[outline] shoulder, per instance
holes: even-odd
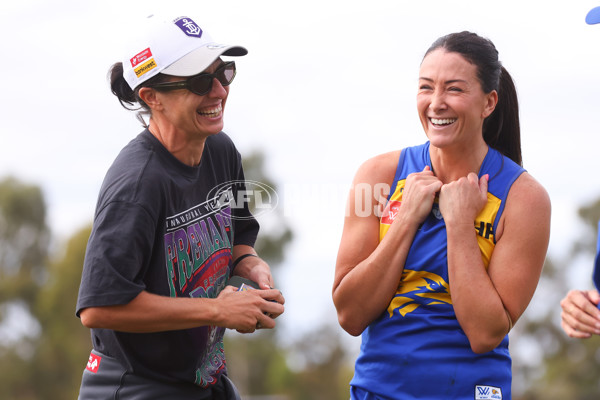
[[[220,133],[210,136],[206,139],[204,151],[202,158],[212,165],[221,168],[225,168],[234,165],[236,169],[241,163],[241,156],[232,139],[225,132],[220,132]]]
[[[523,172],[515,181],[509,192],[508,202],[514,201],[520,204],[529,205],[534,205],[539,208],[546,208],[550,209],[551,204],[549,195],[543,186],[531,175],[527,172]]]
[[[120,152],[106,173],[100,189],[97,207],[99,211],[111,202],[137,203],[141,199],[154,201],[161,197],[158,193],[162,186],[157,184],[169,176],[158,160],[156,154],[159,150],[154,142],[142,133],[126,145]]]
[[[237,151],[236,147],[233,141],[226,133],[222,131],[214,135],[209,136],[206,140],[206,144],[209,148],[222,149],[229,149]]]
[[[371,158],[362,163],[358,169],[355,178],[354,183],[368,183],[372,184],[383,183],[392,183],[397,168],[401,150],[398,150],[390,152],[381,154]]]
[[[507,228],[513,227],[512,231],[519,231],[523,233],[533,231],[538,232],[543,231],[548,233],[550,228],[551,208],[551,202],[548,194],[544,187],[527,172],[523,172],[515,181],[510,190],[507,197],[505,209],[502,217],[503,221],[498,232],[498,238],[502,237],[502,232]]]

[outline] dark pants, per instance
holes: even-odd
[[[78,400],[168,400],[172,399],[183,400],[240,400],[240,396],[232,382],[227,376],[221,375],[218,382],[210,388],[202,388],[190,383],[172,383],[160,382],[128,373],[124,367],[115,359],[99,353],[94,350],[92,353],[101,357],[101,368],[95,373],[85,369],[83,375]]]

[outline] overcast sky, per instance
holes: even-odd
[[[335,259],[341,232],[346,192],[360,163],[375,155],[426,141],[416,111],[417,72],[424,52],[438,36],[467,29],[491,39],[499,50],[501,60],[515,80],[521,104],[523,164],[547,189],[554,205],[550,254],[559,254],[578,234],[576,208],[600,196],[598,147],[600,98],[600,26],[585,25],[585,14],[600,1],[450,1],[446,0],[400,1],[325,1],[136,1],[22,0],[1,2],[0,9],[0,49],[3,80],[0,90],[0,176],[12,175],[42,187],[48,203],[49,224],[58,238],[65,238],[91,220],[99,187],[106,171],[120,149],[142,130],[132,113],[123,110],[109,90],[105,74],[112,63],[119,60],[126,25],[151,13],[173,10],[190,16],[219,42],[245,45],[250,54],[236,61],[239,70],[227,103],[225,131],[234,139],[243,155],[261,149],[267,156],[267,173],[279,184],[280,206],[297,237],[280,272],[280,284],[288,301],[284,322],[289,332],[301,332],[324,320],[336,321],[330,295]],[[577,282],[588,283],[592,261],[588,262]]]

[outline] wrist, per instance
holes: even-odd
[[[233,262],[232,267],[232,272],[238,266],[241,261],[249,257],[259,257],[255,254],[251,253],[246,253],[236,258]]]

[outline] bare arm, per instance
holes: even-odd
[[[431,209],[435,195],[442,183],[427,169],[408,178],[403,197],[402,206],[383,240],[379,243],[379,217],[374,213],[362,214],[361,196],[357,196],[355,190],[351,190],[348,201],[347,213],[337,258],[333,289],[333,300],[336,307],[340,324],[346,331],[353,335],[358,335],[378,316],[385,310],[398,287],[407,255],[417,229]],[[368,161],[360,167],[353,182],[353,188],[361,186],[374,188],[378,184],[385,183],[389,186],[393,180],[399,155],[399,151],[382,155]],[[387,193],[378,193],[370,191],[370,204],[381,204]]]
[[[273,328],[275,324],[274,318],[283,313],[284,298],[279,290],[270,289],[273,282],[269,267],[264,261],[257,257],[246,257],[236,268],[236,272],[242,272],[244,276],[257,282],[265,289],[239,292],[228,286],[215,298],[174,298],[158,295],[143,291],[129,303],[122,305],[86,308],[80,312],[82,324],[89,328],[100,328],[131,332],[153,332],[193,328],[208,325],[219,326],[246,332],[254,331],[258,323],[263,328]],[[234,260],[241,255],[255,251],[249,246],[234,246]]]
[[[488,269],[484,267],[473,226],[474,216],[465,210],[475,208],[476,197],[487,193],[487,181],[478,180],[473,174],[443,188],[440,197],[440,208],[446,222],[448,239],[448,265],[452,301],[458,321],[468,337],[474,352],[479,353],[490,351],[498,345],[512,326],[524,312],[532,297],[540,276],[548,245],[550,228],[550,202],[546,191],[529,175],[524,173],[517,180],[509,192],[501,226],[496,233],[497,241]]]

